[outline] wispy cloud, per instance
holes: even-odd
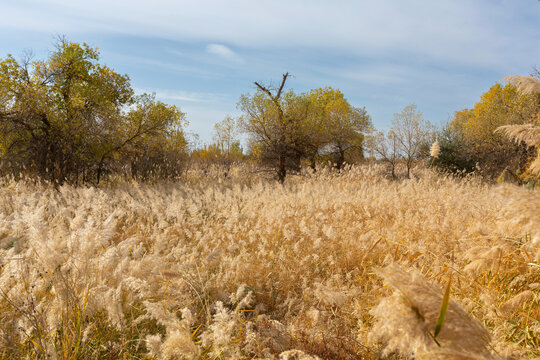
[[[293,50],[299,47],[338,49],[357,56],[366,53],[379,53],[398,52],[403,56],[417,55],[439,61],[490,66],[514,63],[516,58],[529,57],[533,59],[540,57],[540,47],[531,48],[538,40],[538,22],[540,18],[540,6],[537,1],[524,2],[480,0],[473,2],[468,0],[442,1],[411,0],[406,2],[396,0],[338,1],[339,7],[336,3],[324,2],[275,0],[271,2],[202,0],[192,4],[184,1],[157,0],[150,6],[143,0],[96,0],[92,2],[74,2],[70,0],[26,0],[19,3],[0,4],[0,12],[8,14],[0,27],[39,29],[49,32],[79,33],[84,32],[113,32],[141,36],[165,37],[172,40],[210,43],[208,50],[224,59],[239,59],[229,47],[246,48],[288,48]]]
[[[213,0],[186,1],[156,0],[151,4],[141,0],[95,0],[91,2],[67,0],[34,0],[0,1],[0,13],[6,14],[0,24],[0,50],[4,53],[20,53],[23,48],[43,49],[53,34],[65,34],[74,41],[85,41],[101,47],[104,61],[120,72],[128,72],[134,82],[147,90],[154,88],[159,99],[180,105],[193,121],[193,128],[204,137],[210,138],[212,121],[219,121],[225,114],[236,112],[235,103],[242,92],[253,91],[253,80],[271,82],[287,71],[295,75],[286,85],[298,91],[329,85],[341,89],[355,106],[366,106],[377,124],[387,120],[409,102],[416,102],[429,119],[445,118],[455,110],[470,106],[495,82],[509,74],[527,74],[540,58],[539,36],[540,6],[539,1],[491,0],[408,0],[337,0],[333,2],[302,0],[293,1]]]
[[[206,46],[206,52],[210,54],[215,55],[221,58],[229,61],[238,62],[243,62],[243,59],[241,57],[228,47],[224,45],[220,44],[210,44]]]
[[[201,103],[218,103],[222,101],[226,98],[226,95],[217,93],[211,93],[186,91],[182,90],[166,89],[146,89],[148,88],[135,87],[134,89],[135,93],[139,94],[146,93],[155,93],[157,99],[166,100],[171,100],[180,102]]]
[[[146,57],[126,55],[122,54],[109,52],[108,54],[113,55],[127,62],[138,64],[146,65],[161,68],[170,71],[181,72],[193,74],[197,74],[203,76],[209,76],[210,72],[197,66],[193,65],[188,65],[180,64],[176,62],[172,62],[164,61]]]
[[[178,101],[187,102],[193,102],[197,103],[204,102],[210,102],[211,100],[207,98],[202,97],[200,94],[188,92],[180,91],[178,92],[162,90],[158,90],[155,92],[157,98],[161,99]]]
[[[340,78],[356,81],[360,83],[381,86],[394,86],[397,84],[402,84],[410,78],[415,69],[411,67],[407,67],[401,64],[379,64],[370,63],[360,65],[336,68],[327,67],[320,70],[331,78],[339,77]]]
[[[167,48],[166,51],[169,53],[177,56],[181,56],[181,57],[185,56],[185,53],[182,52],[178,50],[174,49]]]

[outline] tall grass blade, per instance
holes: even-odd
[[[449,304],[449,300],[451,284],[453,274],[450,274],[450,277],[443,297],[439,314],[436,323],[434,333],[434,338],[436,338],[440,332],[442,328],[445,319]]]

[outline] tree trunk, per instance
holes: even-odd
[[[283,156],[279,156],[278,168],[277,175],[278,177],[278,181],[282,184],[284,183],[286,176],[287,170],[285,164],[285,160]]]
[[[336,164],[337,170],[341,170],[343,165],[345,161],[345,151],[341,149],[339,149],[338,152],[338,156]]]
[[[99,185],[100,182],[103,169],[104,161],[105,160],[104,157],[102,157],[98,165],[97,174],[96,185]]]

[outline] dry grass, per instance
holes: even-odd
[[[502,132],[505,136],[519,144],[523,143],[532,148],[536,148],[537,152],[536,156],[529,165],[528,170],[537,177],[540,177],[540,152],[538,149],[540,149],[540,126],[533,124],[527,124],[523,125],[508,125],[499,127],[495,132]],[[537,122],[540,123],[540,115],[539,113]]]
[[[49,359],[180,359],[184,358],[377,359],[383,357],[394,359],[508,359],[540,356],[539,300],[540,296],[540,194],[509,185],[491,186],[472,178],[458,180],[420,171],[415,179],[398,182],[385,179],[377,167],[357,167],[339,174],[323,171],[311,176],[292,178],[283,186],[238,173],[222,179],[191,174],[186,184],[124,184],[103,189],[63,186],[58,189],[25,181],[4,180],[0,189],[0,359],[38,358]],[[451,272],[453,276],[448,314],[436,342],[431,338],[443,293]]]
[[[504,78],[501,80],[517,86],[520,91],[525,94],[531,94],[540,93],[540,82],[533,76],[529,76],[512,75],[504,77]]]

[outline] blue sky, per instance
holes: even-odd
[[[540,67],[540,1],[534,0],[407,0],[324,1],[320,0],[226,0],[173,1],[105,0],[82,1],[70,0],[0,0],[0,58],[10,53],[19,58],[25,50],[32,50],[37,58],[45,58],[52,48],[55,35],[65,35],[70,41],[85,42],[100,49],[102,62],[131,78],[132,86],[139,92],[155,92],[162,101],[179,106],[187,115],[189,130],[199,134],[202,142],[211,142],[213,124],[228,115],[239,115],[236,105],[240,94],[255,91],[253,81],[277,83],[285,71],[294,74],[287,85],[298,92],[325,86],[339,87],[354,106],[366,107],[377,129],[387,129],[395,112],[400,112],[407,104],[415,103],[427,119],[437,124],[443,123],[457,110],[474,105],[482,93],[504,76],[513,74],[528,75],[535,65]]]

